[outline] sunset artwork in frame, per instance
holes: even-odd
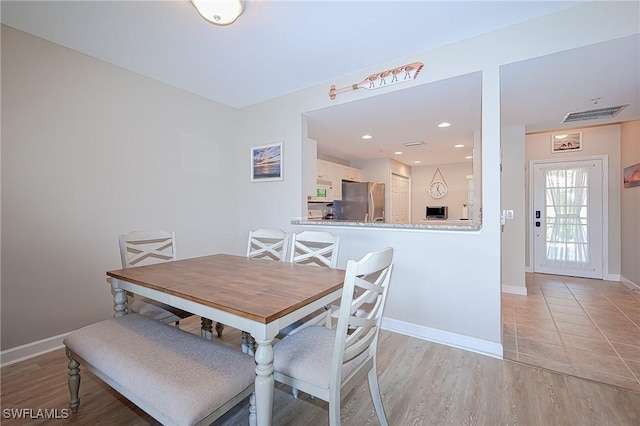
[[[275,143],[274,144],[264,145],[251,148],[251,182],[259,182],[283,180],[283,143]]]
[[[636,186],[640,186],[640,163],[624,168],[623,179],[623,187],[628,188]]]
[[[551,152],[555,153],[577,151],[582,151],[582,132],[566,132],[564,133],[557,133],[551,135]]]

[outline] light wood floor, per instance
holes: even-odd
[[[640,392],[640,292],[630,290],[620,282],[540,274],[526,274],[527,296],[502,294],[504,357],[510,359],[626,388]]]
[[[382,331],[380,335],[378,368],[382,397],[390,425],[488,425],[509,424],[532,425],[578,425],[599,424],[636,426],[640,424],[640,393],[507,360],[501,360],[389,332]],[[2,425],[49,424],[110,425],[153,425],[157,423],[87,371],[83,369],[80,393],[81,402],[79,412],[66,419],[52,420],[35,419],[26,421],[6,418],[5,409],[54,409],[66,409],[68,402],[67,377],[67,359],[62,349],[1,369],[1,391]],[[276,385],[273,425],[328,425],[327,404],[320,400],[312,400],[304,394],[297,400],[292,397],[288,387]],[[378,424],[365,381],[342,398],[342,424],[349,425]],[[248,402],[244,401],[218,421],[216,425],[248,425]],[[222,340],[234,346],[239,345],[240,337],[236,330],[226,328]],[[182,328],[197,332],[198,320],[191,318],[182,322]]]

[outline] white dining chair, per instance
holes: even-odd
[[[340,237],[324,231],[303,231],[292,236],[291,247],[289,258],[289,262],[324,267],[329,267],[333,268],[337,267],[338,255],[340,243]],[[312,325],[324,325],[330,329],[332,325],[332,316],[331,305],[327,305],[326,307],[311,314],[279,331],[277,338],[282,339],[288,335],[292,334]],[[291,392],[296,399],[299,393],[297,388],[293,387]]]
[[[329,425],[336,426],[340,424],[341,392],[347,392],[354,386],[359,384],[362,377],[367,374],[371,395],[377,416],[382,425],[388,425],[379,389],[376,366],[376,353],[379,330],[388,290],[392,268],[393,248],[386,248],[380,251],[369,253],[359,261],[348,260],[337,325],[334,330],[318,325],[307,327],[294,334],[288,336],[274,345],[274,379],[280,382],[319,398],[329,403]],[[356,312],[367,313],[363,316],[355,316]]]
[[[289,262],[324,267],[336,268],[337,266],[340,243],[340,237],[336,236],[329,232],[319,231],[303,231],[292,236]],[[278,337],[281,338],[288,334],[294,333],[305,327],[325,323],[323,324],[331,329],[331,307],[329,304],[326,308],[315,312],[295,323],[285,329],[280,331]]]
[[[248,257],[266,260],[281,261],[285,261],[286,259],[288,240],[288,235],[285,231],[278,229],[264,228],[249,231],[246,255]],[[242,352],[247,354],[254,355],[255,351],[255,342],[248,332],[241,331],[241,344]],[[224,324],[217,322],[215,327],[219,337],[221,336],[224,328]]]
[[[147,231],[134,231],[119,236],[119,243],[122,267],[125,268],[148,265],[176,260],[175,232],[162,230],[149,230]],[[189,317],[193,314],[139,295],[132,295],[128,304],[129,310],[168,324],[174,323],[178,328],[181,319]],[[210,339],[210,335],[206,331],[206,323],[211,321],[202,318],[202,337]]]

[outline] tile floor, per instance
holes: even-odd
[[[640,391],[640,292],[631,290],[620,282],[528,273],[526,279],[528,296],[508,294],[502,295],[504,358],[513,360],[633,390]]]

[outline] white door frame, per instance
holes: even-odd
[[[603,205],[602,214],[602,267],[603,279],[609,279],[609,194],[609,190],[608,155],[597,155],[591,156],[537,160],[529,160],[529,204],[528,208],[529,214],[529,264],[532,272],[534,270],[535,252],[535,240],[534,199],[534,170],[535,166],[543,164],[563,163],[563,162],[599,160],[602,162],[602,201]]]

